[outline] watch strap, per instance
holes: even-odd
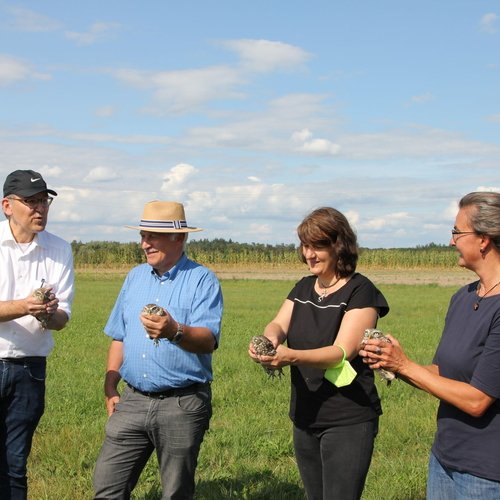
[[[184,325],[178,322],[177,325],[177,330],[173,337],[170,339],[169,340],[170,342],[174,344],[178,344],[181,340],[184,334]]]

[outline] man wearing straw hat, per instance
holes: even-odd
[[[187,258],[184,249],[188,233],[202,230],[187,225],[183,205],[175,202],[152,201],[145,205],[139,226],[126,226],[140,231],[141,243],[147,262],[132,269],[126,278],[105,328],[105,333],[111,337],[105,380],[105,397],[108,416],[105,439],[94,472],[95,499],[128,499],[150,455],[156,450],[160,472],[164,499],[192,499],[194,495],[194,478],[199,450],[211,416],[211,407],[212,353],[218,346],[222,313],[222,296],[220,286],[215,276],[210,270]],[[121,395],[118,390],[118,383],[122,378],[124,383]]]

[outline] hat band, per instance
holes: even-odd
[[[140,227],[146,228],[157,229],[177,229],[188,228],[186,220],[150,220],[142,219],[140,223]]]

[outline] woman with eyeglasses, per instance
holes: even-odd
[[[370,341],[359,353],[373,369],[382,368],[395,372],[400,379],[440,399],[437,417],[437,430],[430,455],[427,488],[427,500],[469,499],[500,500],[500,389],[500,192],[473,192],[461,198],[450,243],[458,252],[458,265],[477,273],[478,280],[461,288],[451,299],[442,336],[431,365],[422,367],[408,357],[397,340],[389,335],[392,343],[383,343],[377,340]]]

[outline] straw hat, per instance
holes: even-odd
[[[139,226],[124,226],[135,230],[163,233],[185,233],[202,231],[202,228],[190,227],[186,223],[184,208],[181,203],[165,201],[152,201],[145,204],[142,217]]]

